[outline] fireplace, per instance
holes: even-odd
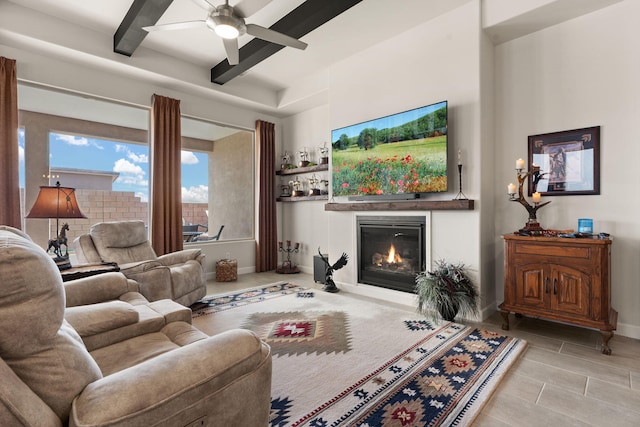
[[[418,273],[425,270],[425,216],[358,216],[357,221],[357,227],[358,283],[367,284],[407,292],[414,292],[415,278]]]

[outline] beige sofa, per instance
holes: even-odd
[[[108,273],[68,282],[64,286],[57,267],[50,257],[19,230],[0,225],[0,368],[0,426],[183,426],[188,425],[219,426],[267,426],[270,405],[271,359],[269,347],[248,330],[233,330],[211,337],[192,327],[190,310],[168,299],[149,303],[137,290],[137,283],[118,273]]]
[[[92,226],[89,233],[77,237],[72,244],[79,263],[116,262],[125,276],[138,282],[142,294],[151,301],[163,299],[171,299],[188,307],[206,295],[205,255],[199,249],[185,250],[157,256],[148,240],[146,226],[142,221],[118,221],[98,223]]]

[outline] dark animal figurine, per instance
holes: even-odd
[[[325,274],[325,285],[322,290],[333,293],[340,291],[335,284],[332,277],[333,276],[333,272],[340,269],[346,265],[348,260],[348,256],[345,252],[341,256],[332,266],[326,257],[325,258],[318,247],[318,252],[326,267]]]
[[[62,253],[61,246],[65,245],[65,253],[64,257],[68,257],[68,244],[67,246],[68,240],[65,232],[69,230],[69,224],[65,223],[62,227],[59,234],[56,239],[49,239],[48,244],[47,252],[53,248],[53,251],[58,258],[62,258],[63,257]]]

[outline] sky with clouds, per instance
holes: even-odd
[[[120,173],[113,185],[113,190],[134,192],[143,201],[148,201],[149,187],[149,160],[148,147],[143,145],[123,143],[63,134],[50,133],[50,167],[56,167]],[[182,202],[203,203],[208,203],[208,160],[206,154],[188,151],[182,151],[181,155],[182,169]],[[21,186],[24,186],[24,130],[20,128],[19,139],[19,152],[21,168],[20,178]]]

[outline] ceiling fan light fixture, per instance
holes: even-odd
[[[226,39],[233,39],[239,37],[240,34],[237,28],[231,25],[225,24],[219,24],[214,27],[214,32],[219,36]]]
[[[226,39],[235,39],[242,35],[246,32],[246,26],[243,19],[234,15],[233,13],[233,9],[227,5],[220,6],[209,15],[206,21],[207,26],[215,32],[219,36]]]

